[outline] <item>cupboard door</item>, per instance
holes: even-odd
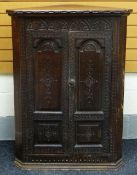
[[[56,32],[46,31],[40,30],[42,31],[29,31],[27,35],[27,60],[27,72],[28,76],[27,80],[28,96],[27,95],[28,103],[28,114],[26,123],[26,146],[28,150],[28,154],[35,155],[43,154],[47,155],[54,154],[65,154],[67,151],[67,140],[68,132],[67,134],[68,122],[68,86],[66,83],[68,79],[68,64],[67,35],[62,32]]]
[[[69,73],[70,71],[69,86],[69,122],[70,152],[74,153],[74,155],[81,154],[89,154],[96,153],[100,152],[105,155],[109,154],[110,149],[109,144],[111,140],[108,134],[111,126],[109,116],[110,103],[111,69],[111,46],[111,32],[110,34],[103,32],[97,33],[92,31],[90,32],[69,32],[69,43],[70,47],[69,52],[70,63]]]

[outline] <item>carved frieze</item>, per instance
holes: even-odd
[[[108,20],[100,19],[96,19],[93,23],[91,27],[91,30],[106,31],[104,30],[108,31],[106,30],[111,30],[111,24]]]
[[[48,25],[46,21],[47,20],[42,20],[41,18],[37,21],[33,20],[30,22],[29,23],[27,27],[28,30],[35,30],[44,29],[48,29]]]
[[[82,19],[73,19],[73,18],[68,20],[57,18],[57,20],[53,19],[50,19],[38,18],[38,20],[29,20],[28,24],[27,25],[27,30],[44,30],[55,31],[62,30],[79,31],[87,31],[94,30],[92,31],[98,30],[103,31],[107,30],[105,31],[111,30],[112,26],[111,25],[111,21],[101,18],[94,20],[94,18],[92,22],[92,20]]]
[[[69,27],[68,30],[77,31],[86,31],[90,30],[90,28],[88,22],[83,20],[75,20],[71,22]]]

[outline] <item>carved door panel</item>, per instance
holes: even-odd
[[[70,151],[74,153],[74,155],[78,153],[92,153],[100,152],[109,153],[109,141],[111,140],[108,135],[108,130],[111,125],[109,122],[109,112],[110,98],[110,94],[111,68],[111,50],[109,46],[112,42],[111,41],[111,32],[109,35],[100,31],[101,32],[70,32],[69,35],[70,48],[69,49],[70,67],[69,74],[70,72],[69,87],[69,124],[70,128],[69,132],[70,140]]]
[[[28,109],[29,113],[26,125],[27,131],[26,135],[27,139],[26,144],[31,155],[40,154],[65,154],[67,151],[67,139],[68,117],[68,86],[66,83],[68,79],[68,47],[67,45],[68,41],[67,36],[64,32],[34,31],[29,31],[27,35],[28,46],[27,49],[27,60],[28,68],[27,66],[28,76],[28,95],[29,93],[28,102]]]

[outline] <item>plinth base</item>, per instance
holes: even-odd
[[[20,168],[25,169],[32,170],[36,169],[35,170],[39,169],[52,170],[116,170],[120,168],[123,164],[123,163],[122,159],[121,159],[115,163],[24,163],[17,159],[15,161],[15,165]]]

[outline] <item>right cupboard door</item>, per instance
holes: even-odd
[[[69,66],[69,116],[69,141],[70,146],[69,150],[72,155],[78,158],[80,162],[89,161],[94,161],[97,155],[99,155],[103,161],[109,157],[111,152],[110,143],[112,141],[109,135],[111,128],[110,105],[111,81],[111,48],[112,43],[111,34],[101,32],[97,35],[96,32],[75,32],[71,31],[73,32],[69,32],[69,61],[70,59]]]

